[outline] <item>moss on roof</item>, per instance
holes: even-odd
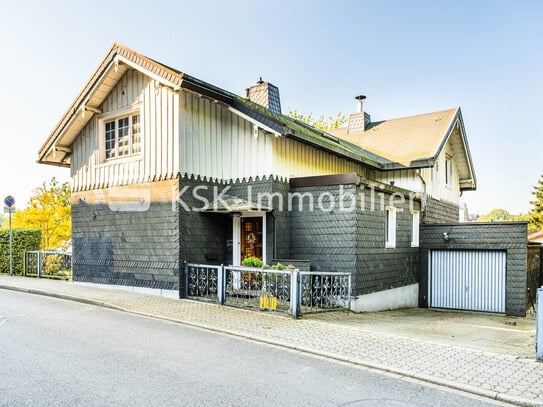
[[[385,164],[390,162],[386,159],[361,148],[353,144],[285,115],[280,115],[272,112],[268,109],[245,98],[236,95],[236,101],[283,126],[287,129],[285,132],[297,138],[300,138],[309,143],[314,143],[324,148],[330,149],[339,154],[345,155],[352,159],[354,159],[377,168],[381,168]]]

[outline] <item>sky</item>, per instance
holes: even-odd
[[[69,169],[36,164],[38,150],[115,40],[156,60],[240,95],[261,76],[279,87],[283,111],[296,110],[315,116],[354,112],[356,107],[354,95],[367,95],[365,107],[375,121],[441,110],[460,106],[477,177],[478,191],[465,192],[462,198],[471,213],[484,214],[494,208],[503,208],[513,213],[528,212],[532,189],[543,172],[543,102],[543,1],[366,1],[357,0],[313,1],[147,1],[0,1],[0,97],[0,198],[10,194],[16,198],[18,208],[26,207],[33,189],[54,176],[61,181],[69,181]]]

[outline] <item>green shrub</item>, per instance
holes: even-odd
[[[12,248],[13,254],[13,274],[22,274],[24,269],[24,255],[25,251],[35,251],[40,249],[41,237],[41,231],[38,229],[13,229],[13,244]],[[0,273],[9,273],[9,230],[5,229],[0,229]]]
[[[261,268],[263,265],[263,261],[256,257],[250,257],[245,259],[242,262],[242,266],[247,267],[252,267]]]

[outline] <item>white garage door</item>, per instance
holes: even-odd
[[[506,269],[506,251],[475,251],[453,250],[436,250],[430,253],[430,307],[505,313]]]

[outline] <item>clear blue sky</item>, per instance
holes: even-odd
[[[139,52],[238,94],[261,76],[279,87],[284,111],[295,108],[305,113],[322,114],[349,113],[355,109],[354,95],[367,94],[366,110],[377,120],[435,111],[461,105],[478,181],[478,191],[465,193],[463,198],[471,213],[484,213],[495,207],[502,207],[514,213],[529,210],[530,192],[543,171],[543,78],[543,1],[537,1],[274,1],[229,1],[160,2],[120,1],[22,1],[2,2],[0,15],[1,87],[0,109],[1,165],[0,195],[14,194],[20,207],[26,206],[31,190],[54,175],[63,180],[69,180],[69,170],[35,164],[38,149],[113,42],[118,41]]]

